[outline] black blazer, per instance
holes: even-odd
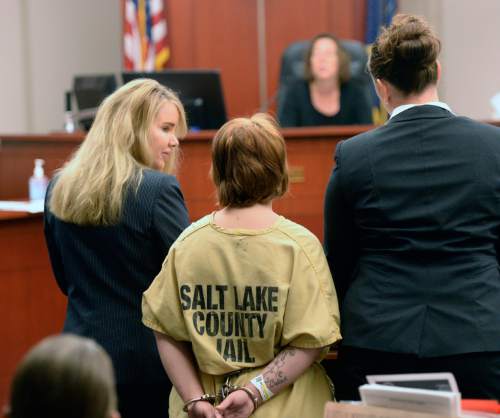
[[[454,115],[440,107],[427,105],[411,108],[397,115],[383,126],[337,144],[336,165],[328,185],[325,201],[325,248],[341,303],[342,331],[345,345],[389,352],[412,353],[425,357],[500,350],[500,277],[498,255],[500,227],[500,129]]]
[[[141,303],[142,295],[159,271],[171,245],[189,222],[182,194],[175,178],[152,170],[144,170],[143,179],[136,195],[132,189],[126,197],[121,222],[114,226],[80,226],[59,220],[46,207],[44,224],[46,240],[55,277],[59,286],[68,299],[64,331],[93,338],[105,348],[112,358],[118,383],[156,383],[167,379],[158,354],[152,331],[142,325]]]
[[[315,109],[311,101],[309,84],[306,80],[300,79],[286,87],[282,105],[278,110],[278,118],[282,127],[297,127],[310,126],[333,125],[368,124],[372,124],[372,109],[363,83],[359,83],[354,80],[349,81],[341,85],[340,94],[340,108],[338,113],[332,116],[328,116],[321,113]]]

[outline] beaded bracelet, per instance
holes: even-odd
[[[204,394],[199,397],[194,398],[189,400],[184,404],[183,409],[184,412],[188,412],[188,408],[190,405],[199,401],[203,401],[208,402],[212,404],[214,404],[215,400],[216,399],[214,395],[206,394]]]

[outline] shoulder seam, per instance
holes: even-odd
[[[311,260],[311,258],[308,253],[305,249],[303,245],[293,236],[289,233],[280,228],[279,227],[279,231],[295,242],[303,253],[304,253],[307,259],[315,274],[317,274],[318,273],[314,265]],[[317,237],[313,236],[315,235],[311,233],[312,236],[317,239]]]
[[[199,230],[209,226],[209,222],[204,221],[200,224],[201,220],[205,219],[201,217],[201,219],[193,223],[187,228],[183,231],[177,240],[177,242],[181,242],[183,241],[195,232]]]

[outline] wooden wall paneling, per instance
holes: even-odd
[[[199,67],[208,65],[221,68],[224,87],[229,117],[250,114],[259,109],[257,47],[257,36],[256,5],[255,1],[241,0],[220,0],[216,2],[198,2],[197,5],[194,26],[197,39],[204,42],[199,42],[197,46],[197,58]]]
[[[329,5],[330,0],[315,0],[312,8],[310,0],[270,0],[266,2],[266,46],[267,74],[269,107],[272,112],[276,112],[276,99],[279,86],[279,74],[281,62],[281,57],[285,49],[293,42],[301,40],[310,39],[318,33],[327,31],[329,23],[328,17]]]
[[[195,66],[195,48],[193,46],[195,42],[193,26],[194,0],[169,0],[165,2],[165,9],[167,14],[168,38],[171,54],[167,66],[173,68],[190,68]]]
[[[251,114],[260,108],[259,89],[257,27],[257,0],[220,0],[216,1],[170,0],[166,3],[171,51],[170,68],[220,68],[228,113],[229,117]],[[265,1],[266,28],[267,94],[272,110],[276,110],[274,99],[277,91],[281,55],[286,47],[293,41],[307,39],[320,32],[329,31],[342,38],[362,40],[364,35],[364,23],[365,13],[364,0],[272,0]]]
[[[333,0],[329,2],[329,9],[328,16],[329,20],[328,25],[328,30],[333,33],[338,37],[342,39],[353,39],[361,41],[364,41],[365,25],[365,0]]]
[[[35,158],[43,158],[45,161],[44,169],[47,176],[51,177],[56,169],[61,167],[66,160],[81,142],[83,134],[53,134],[55,135],[7,136],[0,136],[0,200],[11,199],[28,199],[28,181],[33,172]]]
[[[362,40],[364,35],[364,22],[365,14],[364,0],[316,0],[312,2],[308,0],[268,0],[266,4],[267,67],[268,71],[268,96],[271,100],[269,104],[271,111],[276,112],[276,96],[279,86],[279,74],[282,54],[288,45],[295,41],[309,39],[321,32],[330,32],[343,39],[353,39]]]
[[[228,116],[231,117],[252,113],[259,109],[259,83],[258,76],[256,2],[252,0],[184,1],[186,0],[172,0],[168,6],[171,40],[172,68],[220,68]]]
[[[189,214],[191,220],[195,221],[210,212],[216,209],[216,192],[210,177],[209,173],[211,165],[211,140],[216,131],[204,131],[206,132],[193,133],[190,137],[185,139],[181,144],[182,159],[177,176],[185,199]]]
[[[289,192],[281,199],[277,200],[274,206],[278,213],[286,214],[288,218],[304,226],[310,230],[321,240],[323,239],[323,207],[324,195],[329,177],[334,164],[334,154],[336,146],[340,138],[326,140],[319,138],[309,139],[287,139],[287,152],[290,174],[290,183]]]
[[[366,0],[353,0],[353,7],[354,13],[353,20],[354,18],[353,31],[353,38],[362,42],[365,42],[366,30],[366,18],[367,14],[366,5]]]
[[[0,316],[2,323],[0,330],[0,385],[0,405],[3,405],[7,398],[9,384],[16,366],[28,349],[45,336],[58,333],[62,330],[65,313],[66,299],[58,288],[53,277],[43,235],[43,224],[41,214],[14,219],[0,219]]]

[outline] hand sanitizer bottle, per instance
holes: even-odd
[[[44,161],[43,159],[35,159],[34,163],[35,163],[33,175],[29,178],[29,197],[30,201],[38,200],[42,200],[44,199],[48,183],[48,178],[45,176],[43,167]]]
[[[72,108],[71,103],[72,94],[69,90],[65,94],[65,103],[64,124],[64,128],[65,132],[69,133],[73,133],[75,130],[75,124],[73,116]]]

